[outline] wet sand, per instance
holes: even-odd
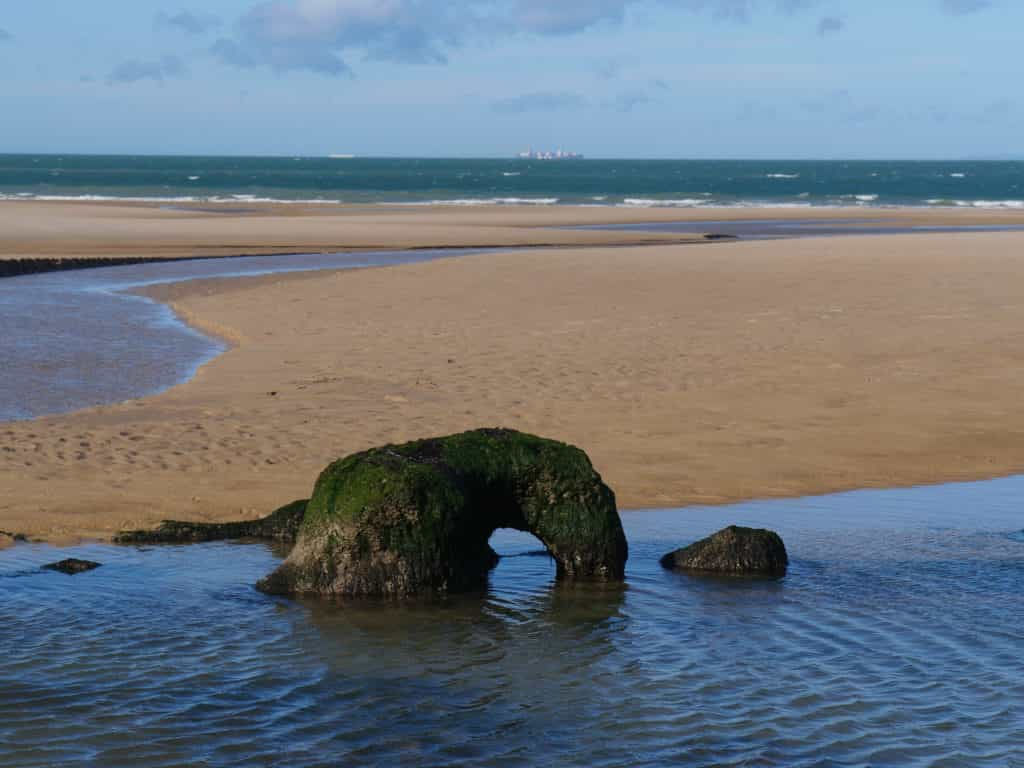
[[[331,459],[372,445],[496,424],[572,441],[587,450],[625,508],[660,507],[982,478],[1024,472],[1024,421],[1016,389],[1024,376],[1024,235],[1015,232],[858,237],[633,248],[568,248],[482,255],[393,268],[192,282],[149,289],[192,322],[232,342],[232,350],[201,369],[194,380],[158,396],[58,417],[0,425],[0,528],[58,541],[109,536],[120,528],[150,525],[166,517],[218,520],[257,515],[308,493],[319,470]],[[548,222],[555,213],[466,213],[470,222],[500,216]]]
[[[257,204],[248,205],[207,204],[169,207],[154,204],[26,201],[0,201],[0,261],[41,259],[46,260],[183,258],[199,256],[445,247],[614,245],[703,241],[701,234],[641,231],[600,231],[567,229],[574,226],[703,220],[812,219],[860,219],[900,225],[992,225],[1024,223],[1020,212],[970,209],[705,208],[689,209],[552,206],[465,206],[461,207],[293,205]]]

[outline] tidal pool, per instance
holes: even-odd
[[[340,604],[268,598],[251,587],[284,553],[262,544],[139,548],[92,544],[59,550],[43,545],[19,545],[0,554],[0,766],[522,766],[1024,766],[1024,546],[1023,477],[986,482],[675,510],[622,513],[631,548],[626,584],[613,588],[557,586],[552,562],[527,535],[500,530],[491,542],[504,557],[486,592],[429,604]],[[785,537],[792,563],[787,577],[776,581],[695,578],[661,570],[659,555],[731,523],[773,527]],[[71,577],[39,569],[41,565],[70,555],[103,562],[97,571]]]

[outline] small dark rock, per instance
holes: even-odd
[[[777,533],[768,530],[730,526],[707,538],[666,555],[660,561],[664,568],[703,573],[714,573],[730,575],[748,575],[781,576],[785,574],[788,564],[788,556],[783,542]]]
[[[73,575],[93,570],[100,567],[100,563],[72,558],[42,566],[44,570],[51,570],[60,572],[69,575]]]

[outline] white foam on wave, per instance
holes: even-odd
[[[503,172],[502,175],[506,177],[517,177],[521,175],[521,172]]]
[[[800,174],[774,173],[766,174],[765,178],[774,179],[795,179],[800,178]]]
[[[190,181],[196,181],[200,179],[201,177],[197,175],[192,175],[188,177],[189,182]]]
[[[777,209],[801,209],[815,207],[835,207],[837,206],[819,205],[815,205],[809,202],[770,202],[753,200],[755,201],[742,201],[727,203],[718,203],[716,207],[735,208],[754,208]]]
[[[788,200],[721,200],[703,192],[701,197],[664,199],[658,198],[625,198],[619,203],[605,195],[588,197],[587,202],[567,201],[565,203],[590,207],[660,208],[695,208],[699,207],[780,209],[797,208],[890,207],[879,202],[879,194],[850,194],[833,197],[826,201],[811,201],[810,193],[804,192]],[[99,194],[41,194],[30,192],[0,193],[0,201],[101,202],[138,202],[164,204],[215,204],[336,205],[345,205],[345,200],[326,198],[300,199],[286,199],[250,194],[212,195],[122,196]],[[492,197],[488,198],[462,198],[415,201],[362,201],[371,204],[397,206],[499,206],[504,205],[551,206],[563,203],[561,198]],[[1016,199],[998,200],[930,198],[917,203],[903,203],[893,206],[906,208],[951,207],[1004,210],[1024,210],[1024,200]]]
[[[933,198],[925,201],[927,205],[932,206],[961,207],[970,207],[984,209],[996,209],[1019,210],[1024,209],[1024,200],[968,200],[937,198]]]
[[[647,208],[658,207],[696,207],[706,205],[709,200],[695,198],[673,199],[626,198],[619,204],[623,207],[643,207]]]
[[[421,201],[405,201],[381,202],[380,205],[409,206],[483,206],[512,205],[531,205],[538,206],[555,205],[560,202],[560,198],[533,198],[502,197],[498,198],[472,198],[440,199]]]
[[[198,202],[203,198],[193,196],[156,197],[136,196],[113,196],[93,194],[71,195],[52,195],[28,193],[18,193],[14,195],[0,194],[0,200],[13,200],[59,202],[153,202],[157,203]]]
[[[616,207],[678,207],[682,208],[691,207],[777,209],[803,209],[815,207],[844,207],[840,205],[815,204],[808,201],[776,201],[754,200],[739,200],[723,201],[711,199],[697,199],[667,200],[627,198]]]
[[[187,195],[173,196],[119,196],[92,194],[70,195],[61,195],[26,193],[0,193],[0,201],[12,201],[17,200],[28,201],[63,202],[139,202],[168,204],[183,203],[268,203],[286,205],[335,205],[344,204],[342,199],[282,199],[250,195],[214,196]]]
[[[966,201],[956,200],[955,205],[963,207],[972,207],[986,209],[1005,209],[1020,210],[1024,209],[1024,200],[980,200]]]
[[[950,172],[949,177],[954,178],[966,178],[967,174],[966,173],[958,172],[954,172],[956,173],[951,173]]]
[[[306,199],[282,199],[267,197],[263,197],[252,195],[232,195],[228,197],[216,196],[202,198],[203,201],[213,203],[261,203],[291,205],[339,205],[345,202],[339,199],[326,199],[322,198]]]
[[[836,199],[843,201],[854,201],[859,205],[875,202],[879,199],[879,195],[872,193],[863,193],[861,194],[849,194],[839,195]]]

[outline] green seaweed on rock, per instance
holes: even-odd
[[[369,450],[334,462],[320,475],[307,508],[294,550],[280,568],[257,585],[268,593],[399,597],[419,594],[468,591],[482,587],[498,558],[487,542],[497,528],[525,530],[540,539],[555,560],[559,579],[621,581],[628,550],[612,492],[602,481],[584,452],[573,446],[510,430],[487,429]]]

